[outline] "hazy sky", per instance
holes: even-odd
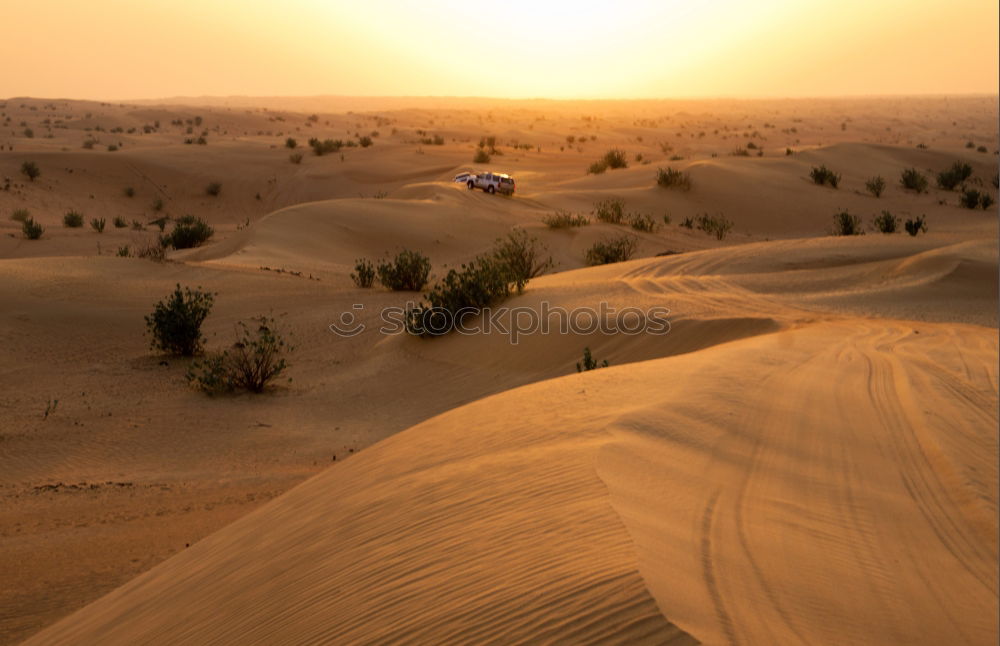
[[[915,93],[996,93],[998,89],[998,0],[624,0],[599,2],[434,0],[57,0],[5,1],[2,10],[0,97],[21,96],[106,99],[153,98],[184,95],[447,95],[504,97],[607,98],[712,96],[796,96]]]

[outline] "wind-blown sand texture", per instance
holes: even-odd
[[[0,135],[0,173],[13,184],[0,198],[0,321],[0,642],[37,644],[232,643],[428,643],[991,644],[997,641],[997,213],[958,207],[958,194],[933,187],[934,173],[961,159],[994,197],[997,101],[995,97],[741,102],[555,102],[266,100],[139,106],[8,98],[3,112],[34,127],[35,139]],[[416,299],[418,294],[356,289],[348,277],[355,260],[409,247],[430,255],[435,276],[481,252],[517,225],[540,237],[558,265],[507,305],[668,307],[672,331],[664,336],[528,335],[512,346],[502,334],[420,339],[375,334],[339,338],[326,327],[357,302],[372,325],[380,308]],[[263,396],[205,397],[184,384],[185,361],[151,354],[141,317],[177,283],[218,291],[217,306],[204,325],[212,348],[226,343],[235,321],[272,310],[293,336],[292,381]],[[667,224],[640,238],[636,261],[584,268],[583,253],[595,240],[628,228],[595,222],[580,229],[549,231],[540,220],[558,209],[588,213],[595,201],[613,196]],[[156,196],[170,215],[198,214],[217,227],[212,243],[157,263],[113,254],[156,233],[112,228],[113,216],[150,222]],[[483,135],[496,135],[502,153],[487,166],[518,177],[514,199],[492,196],[452,183]],[[904,218],[927,214],[927,235],[825,236],[841,208],[868,219],[885,208]],[[310,136],[345,138],[374,131],[374,146],[316,158],[303,147]],[[723,242],[677,223],[703,212],[724,213],[736,226]],[[630,168],[587,176],[585,168],[612,146],[628,151]],[[654,170],[667,165],[691,172],[689,193],[657,188]],[[26,241],[9,214],[25,207],[47,227],[41,241]],[[104,234],[60,226],[69,208],[109,220]],[[918,167],[933,185],[920,195],[899,188],[899,172]],[[843,175],[838,190],[812,184],[808,170],[822,163]],[[181,144],[195,115],[209,133],[207,146]],[[584,345],[611,368],[575,374]],[[863,181],[879,173],[889,185],[880,200],[866,194]],[[44,174],[30,183],[17,172],[23,160],[36,160]],[[765,148],[762,158],[728,155],[750,140]],[[299,139],[302,164],[288,162],[287,136]],[[420,144],[418,129],[445,137],[444,146]],[[47,139],[43,118],[65,120]],[[210,180],[223,184],[218,198],[204,193]],[[157,119],[159,131],[136,134]],[[92,135],[102,146],[79,148]]]

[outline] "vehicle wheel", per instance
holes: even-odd
[[[496,191],[495,190],[493,186],[494,185],[490,185],[486,188],[486,192],[490,194],[492,194]]]
[[[467,182],[467,186],[469,190],[475,189],[474,188],[474,183],[471,179]]]

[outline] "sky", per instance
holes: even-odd
[[[853,95],[998,93],[999,12],[997,0],[685,0],[620,0],[616,1],[508,0],[493,3],[464,0],[141,0],[36,0],[4,3],[0,10],[5,28],[0,39],[0,96],[119,100],[190,96],[481,96],[511,98],[628,98],[832,96]]]

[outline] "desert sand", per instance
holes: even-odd
[[[0,644],[214,643],[435,643],[990,644],[997,643],[998,237],[996,210],[962,209],[958,193],[934,187],[933,175],[958,160],[973,167],[975,186],[997,197],[997,97],[902,97],[862,99],[577,102],[328,98],[203,98],[121,104],[18,98],[0,104],[0,241]],[[420,294],[356,289],[349,276],[356,259],[415,248],[431,257],[434,277],[475,256],[517,226],[544,242],[557,265],[506,306],[670,308],[669,335],[526,335],[515,346],[501,333],[428,339],[377,334],[378,310],[419,299]],[[219,293],[205,327],[210,348],[225,345],[236,321],[270,311],[293,338],[290,378],[265,394],[209,398],[185,384],[187,361],[151,352],[142,317],[178,283]],[[586,268],[583,253],[597,239],[629,229],[596,221],[579,229],[549,230],[541,219],[558,210],[587,214],[609,196],[661,222],[629,262]],[[209,244],[156,261],[115,255],[156,236],[155,217],[201,216],[217,229]],[[846,209],[868,221],[882,211],[927,218],[928,232],[829,236],[834,212]],[[518,180],[512,199],[470,190],[450,180],[460,170],[510,171]],[[375,145],[317,157],[305,145],[310,137],[347,139],[370,135]],[[735,226],[723,241],[679,223],[701,213],[724,214]],[[349,339],[327,327],[358,302],[370,330]],[[593,176],[586,168],[612,147],[627,151],[630,167]],[[688,192],[657,187],[655,169],[670,166],[691,174]],[[104,233],[61,226],[69,209],[109,221]],[[25,208],[46,228],[41,240],[25,240],[11,214]],[[932,180],[926,194],[902,190],[898,175],[913,166]],[[470,162],[482,136],[495,136],[500,153],[488,165]],[[813,184],[809,170],[822,164],[843,175],[838,189]],[[611,367],[576,374],[584,346]],[[879,199],[865,192],[865,180],[880,173],[889,185]],[[43,174],[32,182],[18,172],[24,161],[36,161]],[[138,221],[143,230],[111,227],[115,217]]]

